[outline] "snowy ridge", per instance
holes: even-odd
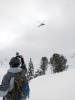
[[[31,91],[30,100],[75,100],[75,76],[74,78],[75,74],[75,69],[73,70],[72,68],[71,70],[63,72],[57,74],[53,74],[49,76],[49,75],[39,77],[35,79],[30,82],[30,87]]]

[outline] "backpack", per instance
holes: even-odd
[[[20,73],[16,75],[14,85],[15,83],[15,91],[16,95],[15,93],[16,100],[20,100],[21,98],[25,98],[26,100],[27,96],[29,99],[29,90],[30,92],[28,81],[26,76],[23,75],[25,74]]]

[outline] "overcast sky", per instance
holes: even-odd
[[[20,51],[21,55],[22,53],[26,59],[30,57],[31,57],[36,60],[42,56],[49,56],[51,53],[60,51],[61,53],[66,52],[73,50],[75,50],[75,44],[74,46],[75,40],[75,0],[0,0],[0,56],[1,54],[0,59],[3,57],[10,56],[14,55],[16,51]],[[45,24],[45,25],[39,28],[38,26],[43,20]]]

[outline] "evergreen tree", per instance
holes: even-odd
[[[55,53],[54,53],[52,57],[50,59],[50,64],[52,65],[52,69],[54,73],[59,72],[61,72],[68,68],[67,64],[66,66],[67,60],[63,55],[62,55]]]
[[[42,57],[41,60],[41,64],[40,68],[41,70],[40,74],[45,74],[45,73],[47,69],[48,61],[47,57]]]
[[[41,69],[40,68],[38,69],[37,70],[34,75],[35,78],[42,75],[43,73]]]
[[[34,77],[39,77],[37,76],[45,75],[45,73],[47,69],[48,61],[47,57],[42,57],[41,60],[41,64],[39,69],[37,69],[37,71],[35,73]]]
[[[34,68],[33,63],[31,58],[30,58],[28,71],[28,75],[27,73],[29,79],[32,79],[34,75]]]

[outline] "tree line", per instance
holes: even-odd
[[[49,62],[47,57],[43,57],[41,58],[41,62],[40,67],[36,70],[38,71],[34,72],[34,68],[35,70],[34,65],[32,61],[32,58],[30,58],[28,71],[27,74],[29,80],[33,78],[35,78],[42,75],[45,75],[46,73],[47,68],[49,67],[48,64],[51,65],[51,69],[53,73],[58,73],[63,71],[67,69],[68,68],[67,61],[66,57],[60,54],[56,53],[55,52],[49,60]]]

